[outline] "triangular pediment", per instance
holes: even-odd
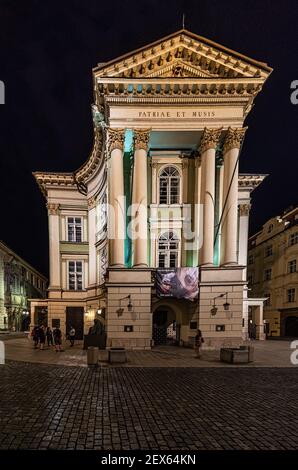
[[[266,79],[273,69],[261,62],[256,61],[199,36],[185,30],[181,30],[169,36],[123,56],[104,64],[100,64],[94,71],[95,77],[134,78],[158,78],[179,77],[202,78],[248,78],[257,77]]]

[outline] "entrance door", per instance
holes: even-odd
[[[289,316],[286,318],[285,325],[285,336],[290,337],[298,337],[298,316]]]
[[[179,342],[180,331],[179,327],[176,323],[175,316],[174,312],[170,309],[159,308],[155,311],[153,315],[153,332],[152,336],[155,345],[170,344],[174,345]]]
[[[72,326],[74,328],[76,332],[75,339],[80,340],[84,339],[83,338],[84,330],[84,308],[82,307],[67,307],[66,310],[66,333],[68,334]]]

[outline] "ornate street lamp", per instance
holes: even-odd
[[[228,301],[228,293],[226,292],[227,293],[223,293],[213,298],[213,305],[210,311],[211,315],[214,316],[217,314],[218,308],[217,308],[215,303],[216,299],[221,298],[225,296],[226,296],[226,300],[224,304],[223,305],[225,311],[229,311],[230,304]]]
[[[116,312],[117,312],[118,316],[121,316],[123,314],[124,310],[124,309],[121,305],[121,301],[128,299],[128,301],[127,308],[129,312],[132,312],[133,310],[133,305],[131,301],[131,295],[129,295],[120,299],[119,300],[119,307]]]

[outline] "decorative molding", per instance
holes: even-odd
[[[95,77],[99,79],[106,77],[128,77],[133,78],[153,76],[173,76],[173,74],[184,75],[211,76],[220,78],[231,77],[261,77],[264,81],[268,77],[272,70],[267,64],[256,61],[207,39],[185,30],[181,30],[174,33],[142,48],[115,59],[107,63],[99,65],[94,71]],[[180,67],[177,71],[176,67]]]
[[[59,208],[59,204],[52,203],[48,203],[47,206],[48,211],[48,215],[58,215]]]
[[[236,98],[246,99],[255,97],[262,88],[263,80],[259,78],[237,78],[232,77],[226,78],[210,78],[176,77],[168,78],[164,84],[164,77],[142,78],[135,78],[133,82],[131,79],[125,78],[109,77],[111,78],[102,78],[98,84],[98,92],[108,98],[119,98],[124,97],[127,101],[127,97],[135,97],[140,98],[144,97],[159,98],[179,97],[180,101],[183,97],[190,97],[195,98],[199,97]]]
[[[205,128],[201,140],[199,151],[201,155],[206,151],[209,149],[216,149],[217,145],[219,141],[222,130],[222,128],[216,129]]]
[[[251,191],[258,187],[268,175],[264,174],[256,174],[258,175],[252,174],[239,174],[238,179],[238,187],[247,189]]]
[[[49,186],[53,187],[54,186],[58,186],[71,187],[75,188],[75,182],[74,177],[72,173],[56,173],[38,172],[34,172],[33,175],[43,195],[46,197],[47,193],[47,187]]]
[[[146,130],[140,129],[134,129],[134,149],[137,150],[143,149],[144,150],[147,152],[151,129],[144,129]]]
[[[93,197],[89,197],[87,200],[88,208],[89,210],[93,209],[96,205],[96,197],[92,196]]]
[[[247,129],[247,127],[241,128],[233,128],[229,127],[227,131],[224,143],[224,147],[223,152],[224,154],[230,150],[236,148],[240,149],[241,146],[244,139],[245,133]]]
[[[151,159],[150,164],[150,165],[152,169],[157,169],[158,167],[158,162],[154,161]]]
[[[113,150],[116,149],[123,151],[124,144],[125,130],[123,129],[115,129],[109,128],[108,131],[107,139],[107,143],[106,147],[108,155],[110,155]]]
[[[86,162],[74,173],[74,179],[76,183],[86,182],[95,172],[97,170],[101,167],[101,164],[104,160],[104,153],[103,151],[106,138],[106,134],[105,130],[101,127],[94,127],[94,141],[92,150],[90,155]]]
[[[251,204],[247,203],[248,204],[240,204],[239,207],[239,212],[240,216],[248,216],[251,208]]]

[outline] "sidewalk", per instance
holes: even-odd
[[[219,351],[202,351],[202,357],[199,359],[195,357],[192,349],[170,346],[158,346],[149,351],[138,350],[134,351],[128,351],[127,356],[128,362],[125,364],[115,364],[111,365],[107,362],[108,356],[108,351],[99,351],[99,359],[101,367],[195,367],[226,367],[230,368],[239,367],[247,367],[251,368],[258,367],[298,367],[291,364],[290,357],[293,351],[290,347],[290,341],[269,341],[252,341],[251,343],[255,349],[255,359],[253,363],[240,365],[234,365],[221,363],[219,359]],[[52,348],[47,348],[43,351],[33,349],[33,340],[26,338],[11,339],[5,341],[6,356],[6,360],[45,364],[72,366],[87,367],[87,353],[82,348],[82,342],[77,342],[73,348],[69,347],[69,342],[64,342],[65,352],[57,352]]]

